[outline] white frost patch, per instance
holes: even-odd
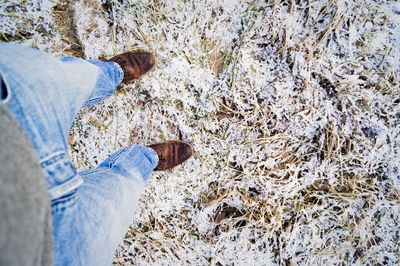
[[[106,58],[131,49],[151,50],[156,54],[158,64],[151,74],[137,81],[122,86],[116,94],[99,105],[81,111],[70,130],[74,135],[69,154],[78,170],[95,167],[118,149],[135,144],[146,145],[171,139],[183,139],[193,143],[196,153],[188,162],[172,171],[152,173],[137,211],[131,228],[116,254],[115,264],[132,265],[164,265],[187,264],[205,265],[338,264],[396,264],[399,260],[399,218],[400,104],[399,91],[400,69],[400,7],[398,1],[277,1],[273,3],[258,1],[123,1],[108,0],[104,1],[75,1],[73,5],[75,31],[85,57],[91,59]],[[4,40],[19,41],[59,56],[71,46],[60,33],[52,16],[56,0],[8,1],[0,3],[0,29]]]

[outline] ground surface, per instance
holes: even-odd
[[[113,97],[98,106],[83,110],[78,116],[71,130],[70,154],[78,170],[93,167],[119,148],[135,144],[150,144],[169,139],[182,139],[192,142],[196,150],[194,158],[172,171],[152,174],[130,230],[115,255],[115,264],[213,265],[328,264],[400,264],[400,177],[399,173],[400,149],[400,100],[399,81],[400,5],[395,1],[351,0],[214,1],[208,0],[189,1],[63,0],[7,0],[0,3],[0,40],[21,42],[59,56],[66,54],[92,59],[107,58],[129,49],[151,50],[157,54],[158,64],[151,75],[121,88]]]

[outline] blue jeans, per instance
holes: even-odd
[[[137,145],[117,151],[96,168],[77,173],[68,156],[67,134],[75,116],[80,109],[100,102],[112,95],[123,78],[123,73],[118,64],[111,62],[87,61],[72,57],[65,57],[60,60],[40,51],[15,44],[0,43],[0,72],[6,88],[1,99],[17,119],[35,148],[48,186],[48,191],[51,202],[54,240],[54,260],[56,265],[110,265],[115,251],[132,221],[137,202],[152,171],[158,163],[157,153],[149,148]]]

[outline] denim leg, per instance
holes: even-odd
[[[95,86],[87,100],[83,105],[82,108],[88,107],[99,103],[106,99],[114,94],[116,89],[123,79],[124,74],[121,68],[117,63],[113,62],[107,62],[91,60],[87,60],[85,61],[97,66],[101,70],[101,74],[98,78]],[[84,61],[83,59],[67,56],[69,57],[64,57],[60,60],[64,62]]]
[[[97,103],[112,95],[119,83],[123,78],[123,72],[117,64],[110,62],[99,62],[93,61],[89,62],[81,59],[70,57],[59,60],[46,53],[20,45],[8,43],[0,43],[0,73],[7,91],[2,93],[2,100],[17,119],[31,141],[38,155],[48,186],[49,195],[51,200],[61,197],[78,187],[82,183],[82,179],[77,174],[68,157],[68,150],[67,137],[68,131],[77,113],[82,107]]]
[[[99,102],[112,95],[123,77],[123,72],[117,64],[110,62],[87,61],[71,57],[67,57],[60,60],[37,50],[14,44],[0,43],[0,74],[4,84],[0,99],[14,115],[30,139],[38,155],[48,186],[49,197],[52,201],[52,209],[55,264],[60,265],[110,265],[116,248],[130,224],[137,201],[150,174],[159,161],[155,150],[140,146],[129,147],[116,152],[95,169],[83,171],[77,174],[68,157],[67,133],[76,114],[82,106],[89,106]]]
[[[117,247],[127,230],[132,220],[135,209],[148,177],[158,162],[157,155],[154,150],[140,146],[133,146],[119,150],[94,169],[86,170],[79,173],[85,182],[74,193],[53,203],[52,209],[55,244],[54,253],[56,265],[111,265],[113,256]]]

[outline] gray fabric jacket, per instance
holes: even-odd
[[[44,176],[41,171],[35,151],[30,142],[16,120],[0,100],[0,265],[53,265],[53,257],[52,230],[50,204],[45,181]]]

